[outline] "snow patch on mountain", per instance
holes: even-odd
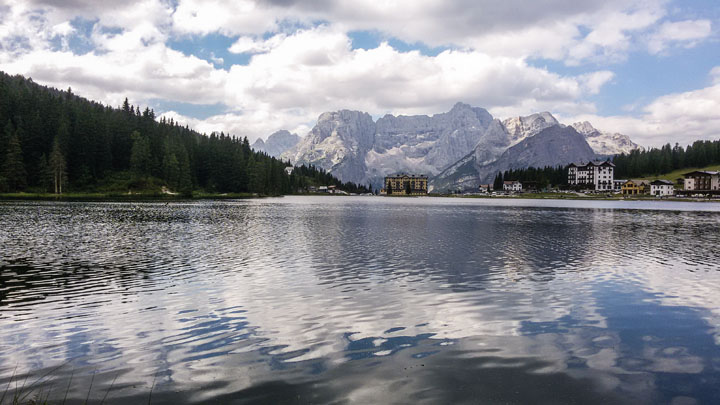
[[[577,122],[571,125],[575,130],[584,136],[589,144],[596,154],[601,155],[614,155],[624,153],[629,154],[632,150],[644,148],[635,143],[626,135],[616,133],[602,132],[593,127],[587,120],[583,122]]]
[[[346,110],[323,113],[314,128],[293,147],[281,154],[281,158],[288,159],[294,164],[312,164],[328,171],[342,180],[365,184],[370,183],[375,187],[381,186],[384,176],[401,172],[424,174],[431,177],[430,186],[438,189],[468,186],[486,180],[486,170],[499,170],[503,167],[517,168],[546,163],[552,165],[564,163],[569,156],[579,159],[591,159],[595,154],[606,155],[629,151],[638,147],[625,135],[600,132],[586,122],[564,127],[550,112],[542,112],[526,116],[509,118],[503,121],[494,118],[484,109],[457,102],[449,112],[432,115],[396,116],[388,114],[374,122],[368,113]],[[556,153],[531,139],[551,128],[555,128],[542,138],[558,149]],[[529,149],[523,153],[518,152],[519,145]],[[564,128],[572,129],[572,134],[558,130]],[[571,142],[568,150],[562,141]],[[514,153],[505,155],[512,148]],[[495,165],[502,158],[504,163]],[[520,159],[510,163],[509,159]]]

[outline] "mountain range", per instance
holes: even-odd
[[[381,186],[383,177],[400,172],[427,174],[430,178],[430,188],[437,191],[474,188],[479,184],[491,181],[498,171],[529,167],[555,166],[628,152],[639,147],[626,135],[602,132],[596,129],[588,122],[577,123],[567,126],[560,123],[548,111],[501,121],[493,117],[487,110],[458,102],[448,112],[431,115],[397,116],[388,114],[374,121],[368,113],[346,110],[322,113],[311,131],[303,139],[286,131],[278,131],[265,141],[256,141],[253,147],[290,161],[295,165],[312,164],[325,170],[344,181]]]
[[[258,152],[263,152],[273,157],[279,157],[284,152],[296,145],[301,139],[301,137],[286,130],[279,130],[272,134],[265,140],[259,138],[253,143],[251,147]]]

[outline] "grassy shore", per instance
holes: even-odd
[[[593,194],[571,193],[551,193],[527,193],[508,195],[497,195],[495,196],[483,195],[429,194],[429,196],[436,197],[468,198],[491,199],[543,199],[566,200],[593,200],[616,201],[670,201],[693,202],[705,202],[709,201],[720,202],[720,199],[694,198],[689,198],[667,197],[660,198],[650,195],[642,195],[624,196],[620,194]]]
[[[37,200],[60,201],[120,201],[153,200],[171,201],[180,200],[205,199],[243,199],[268,197],[252,193],[219,193],[193,192],[192,195],[182,194],[177,194],[157,193],[153,192],[147,193],[140,192],[136,193],[125,193],[75,192],[59,194],[47,193],[34,193],[21,192],[17,193],[0,193],[0,200]]]
[[[667,173],[659,175],[634,178],[635,179],[650,180],[654,180],[661,179],[670,180],[674,182],[678,179],[684,178],[684,174],[695,171],[720,171],[720,165],[713,165],[700,168],[690,168],[680,169]]]

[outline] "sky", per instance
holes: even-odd
[[[458,101],[484,108],[499,119],[548,110],[565,124],[586,120],[602,131],[624,133],[644,147],[720,138],[720,3],[716,0],[548,0],[544,2],[472,0],[313,0],[140,0],[0,0],[0,70],[29,77],[38,83],[64,89],[71,87],[74,93],[116,107],[127,97],[131,104],[152,107],[158,116],[170,117],[202,132],[221,131],[255,141],[283,128],[305,136],[322,112],[346,109],[365,111],[377,118],[386,114],[433,114],[447,111]]]

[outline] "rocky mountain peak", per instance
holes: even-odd
[[[295,146],[281,155],[282,159],[288,159],[294,164],[312,164],[328,171],[342,180],[380,186],[384,176],[398,172],[422,173],[434,178],[433,182],[439,189],[473,184],[503,168],[563,164],[573,160],[594,158],[594,152],[599,154],[617,148],[632,148],[634,144],[622,134],[585,136],[598,132],[588,123],[580,123],[573,127],[563,127],[551,113],[545,112],[511,118],[501,121],[493,118],[487,110],[458,102],[449,111],[432,115],[386,115],[374,122],[369,114],[360,111],[342,110],[321,114],[314,128]],[[549,128],[554,128],[536,139],[539,134]]]
[[[639,145],[633,142],[628,136],[617,133],[602,132],[593,127],[587,120],[583,122],[576,122],[571,125],[575,130],[584,136],[594,151],[599,155],[612,155],[624,153],[629,153],[633,150],[638,149],[643,149]]]
[[[450,117],[456,118],[465,117],[464,123],[475,123],[471,121],[477,121],[483,127],[487,127],[493,118],[489,112],[483,108],[477,107],[473,107],[465,103],[457,102],[448,113],[444,114]]]
[[[601,135],[600,131],[593,127],[590,122],[586,121],[581,122],[576,122],[571,125],[575,130],[586,137],[590,137],[597,136]]]
[[[265,141],[259,138],[253,143],[252,148],[257,151],[261,151],[266,153],[271,156],[278,157],[284,152],[295,146],[301,139],[297,134],[293,134],[286,130],[279,130],[270,135]]]
[[[329,137],[336,137],[351,144],[356,147],[364,149],[371,149],[374,139],[375,127],[375,123],[370,115],[364,112],[351,110],[341,110],[333,112],[326,112],[320,115],[316,125],[309,134],[313,139],[321,141]]]
[[[554,125],[560,124],[550,112],[542,112],[529,115],[509,118],[502,122],[507,131],[511,145],[513,145],[527,138],[535,135],[545,129]]]

